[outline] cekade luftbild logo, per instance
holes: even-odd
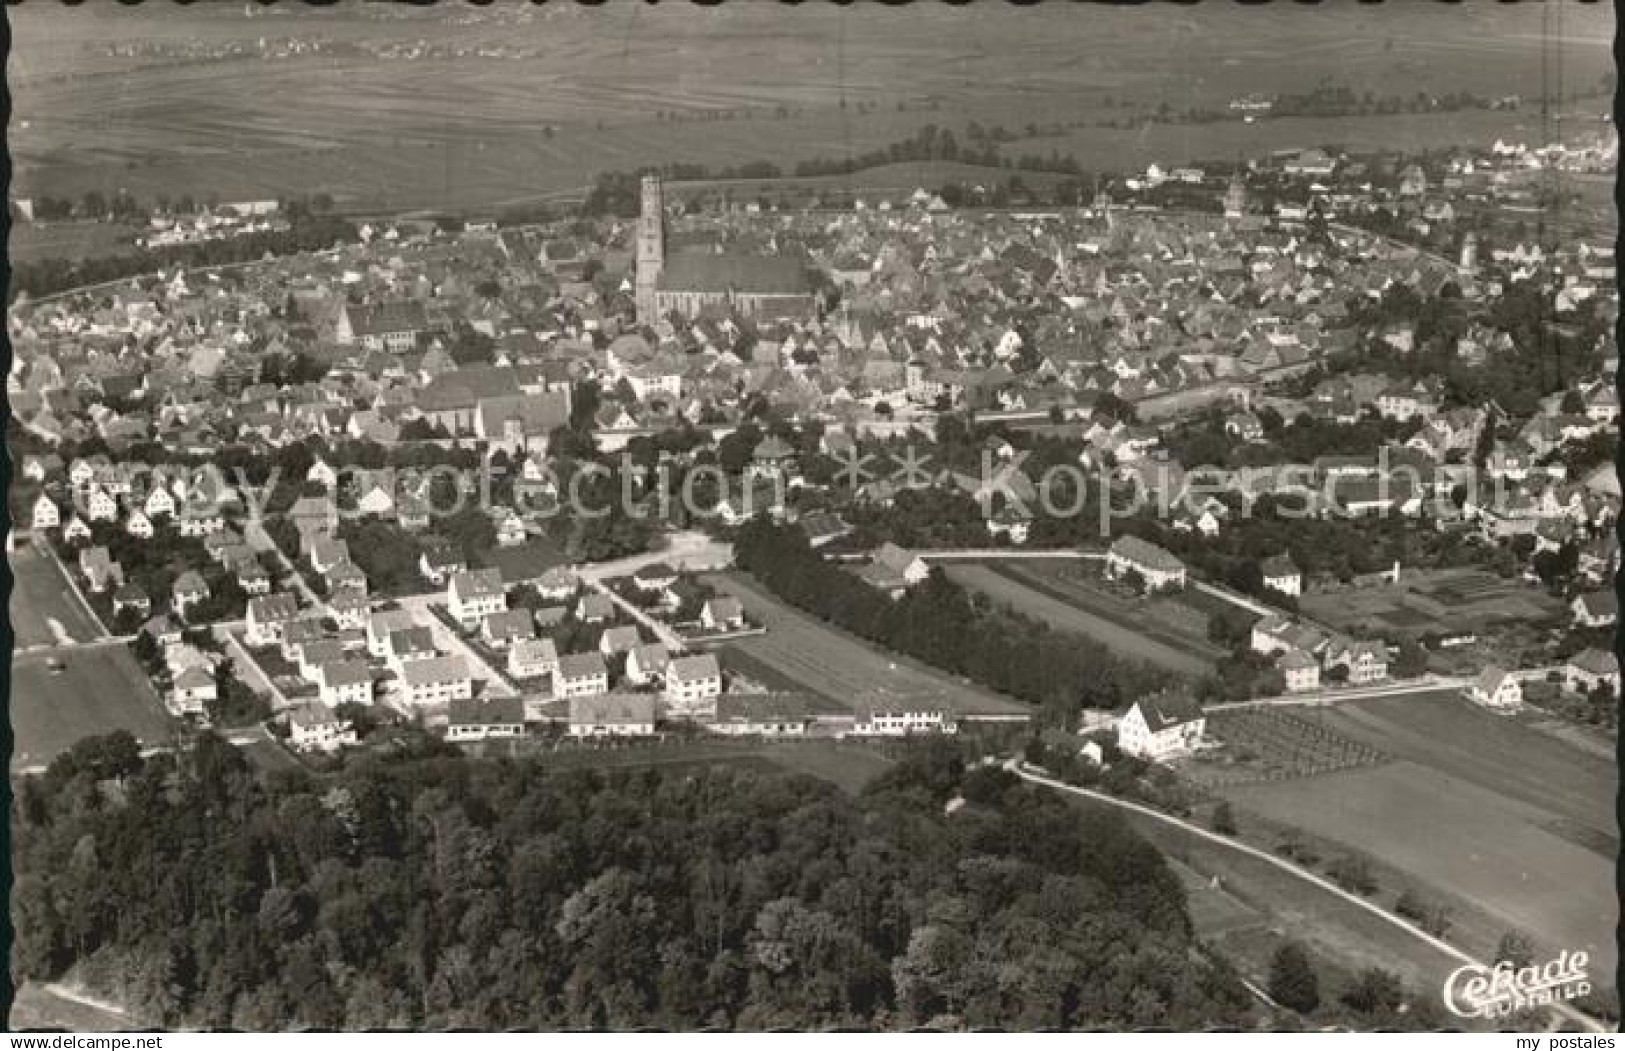
[[[1591,991],[1586,968],[1590,958],[1586,952],[1565,950],[1542,966],[1533,965],[1517,968],[1505,960],[1491,967],[1473,963],[1457,969],[1446,981],[1443,992],[1444,1003],[1451,1012],[1463,1018],[1490,1018],[1506,1016],[1523,1009],[1550,1005],[1586,995]]]

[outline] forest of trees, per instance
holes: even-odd
[[[742,527],[735,541],[736,562],[783,600],[859,636],[1037,706],[1041,722],[1071,727],[1082,708],[1114,708],[1168,683],[1165,674],[1115,655],[1106,646],[1075,633],[1060,631],[968,592],[935,568],[929,579],[895,601],[812,550],[800,530],[758,518]]]
[[[735,769],[546,773],[539,762],[473,759],[426,738],[387,755],[356,757],[336,773],[260,775],[224,740],[203,733],[189,751],[140,759],[131,740],[86,741],[18,789],[14,818],[14,974],[30,981],[74,975],[152,1025],[249,1029],[401,1027],[738,1029],[856,1027],[1211,1027],[1247,1022],[1251,1001],[1232,970],[1195,944],[1181,886],[1161,855],[1107,809],[1079,810],[992,768],[967,769],[954,743],[922,743],[854,799],[810,778]]]

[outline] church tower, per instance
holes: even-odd
[[[1241,171],[1238,169],[1232,177],[1224,197],[1224,214],[1226,219],[1239,219],[1245,214],[1247,206],[1247,193]]]
[[[642,177],[640,216],[637,229],[636,252],[635,302],[638,322],[653,325],[658,319],[655,294],[665,257],[665,235],[663,193],[659,176],[651,174]]]
[[[1471,276],[1477,273],[1478,267],[1478,242],[1475,232],[1469,231],[1465,237],[1461,249],[1458,270],[1462,276]]]

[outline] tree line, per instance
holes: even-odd
[[[14,821],[15,972],[21,980],[54,981],[69,971],[149,1025],[260,1030],[390,1027],[742,1029],[1223,1026],[1250,1022],[1250,999],[1232,970],[1197,946],[1179,881],[1158,852],[1107,809],[1078,810],[995,769],[969,768],[953,742],[919,744],[854,798],[810,778],[734,768],[548,772],[539,760],[482,760],[410,733],[395,752],[351,757],[335,774],[255,774],[240,751],[206,731],[186,751],[140,759],[132,740],[87,742],[18,787]]]
[[[1037,706],[1041,720],[1053,725],[1072,726],[1082,708],[1110,709],[1167,684],[1169,677],[1144,665],[1126,661],[1090,638],[1059,630],[975,595],[952,581],[937,567],[926,580],[895,600],[813,551],[799,529],[758,518],[742,526],[735,540],[735,561],[779,598],[860,637]]]

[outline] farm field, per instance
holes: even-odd
[[[1325,726],[1319,710],[1300,712],[1268,707],[1210,712],[1207,724],[1208,738],[1222,744],[1224,748],[1201,754],[1181,768],[1187,777],[1211,789],[1223,786],[1265,782],[1378,764],[1388,759],[1383,753],[1366,743],[1345,736]]]
[[[1353,633],[1418,634],[1432,632],[1446,635],[1481,632],[1497,624],[1514,623],[1535,624],[1563,614],[1561,603],[1533,587],[1477,570],[1445,570],[1402,580],[1400,584],[1321,592],[1302,596],[1299,604],[1306,614],[1339,630]]]
[[[1327,961],[1333,973],[1354,973],[1369,966],[1396,972],[1411,990],[1437,990],[1459,962],[1360,908],[1267,863],[1146,816],[1124,812],[1127,822],[1175,863],[1208,878],[1218,876],[1225,895],[1222,899],[1192,901],[1193,921],[1199,917],[1220,953],[1233,954],[1248,977],[1264,974],[1269,954],[1283,932],[1306,943],[1315,957]],[[1256,912],[1256,922],[1250,924],[1238,905]],[[1069,796],[1080,807],[1102,805]]]
[[[244,17],[236,4],[179,24],[146,11],[12,12],[19,45],[9,76],[14,100],[11,146],[19,195],[105,193],[220,195],[222,200],[326,192],[347,209],[480,208],[571,193],[599,172],[665,162],[794,162],[882,148],[933,123],[960,130],[971,121],[1013,129],[1006,156],[1074,152],[1084,166],[1131,167],[1326,144],[1428,147],[1542,136],[1535,112],[1469,112],[1346,119],[1291,119],[1119,128],[1078,126],[1080,119],[1122,121],[1168,107],[1212,106],[1249,92],[1307,91],[1331,69],[1352,90],[1534,95],[1540,82],[1540,16],[1525,10],[1371,12],[1349,5],[1270,22],[1271,47],[1260,48],[1262,12],[1183,10],[1177,19],[1148,19],[1130,10],[1034,9],[1013,20],[992,9],[826,9],[736,5],[703,11],[649,8],[609,13],[561,8],[467,16],[450,8],[383,17],[358,6]],[[1568,4],[1558,48],[1568,90],[1590,89],[1611,65],[1608,13]],[[243,44],[288,37],[325,42],[326,52],[267,61],[254,55],[203,60],[107,54],[106,45]],[[466,52],[463,59],[367,55],[354,44],[410,46],[427,38]],[[507,58],[476,58],[468,52],[494,45],[523,52]],[[1607,101],[1591,98],[1578,105],[1594,117]],[[1060,135],[1044,135],[1038,124],[1065,125]]]
[[[11,770],[45,764],[83,737],[125,728],[147,745],[166,742],[173,722],[127,647],[112,643],[63,651],[64,670],[54,674],[48,669],[44,654],[18,654],[13,661],[10,712],[14,739]]]
[[[1161,618],[1147,614],[1152,603],[1169,603],[1163,598],[1135,604],[1097,590],[1070,576],[1076,566],[1052,564],[1036,565],[1010,562],[981,565],[955,564],[946,569],[952,580],[1037,618],[1058,629],[1077,632],[1109,646],[1115,652],[1182,674],[1199,677],[1211,670],[1220,652],[1200,634],[1176,631]]]
[[[1431,767],[1447,777],[1497,793],[1540,814],[1550,832],[1611,856],[1618,849],[1619,839],[1615,810],[1618,775],[1614,759],[1578,749],[1563,741],[1466,702],[1453,691],[1339,704],[1319,710],[1316,715],[1327,727],[1395,757]]]
[[[1031,708],[1015,700],[961,681],[897,654],[885,653],[787,606],[739,574],[705,575],[703,581],[742,600],[747,616],[768,628],[766,634],[726,643],[725,651],[740,652],[784,677],[784,685],[812,691],[851,709],[861,705],[925,701],[946,706],[960,715],[1026,716]]]
[[[1219,786],[1239,811],[1356,849],[1412,881],[1425,896],[1463,902],[1453,940],[1486,953],[1505,929],[1526,930],[1543,950],[1586,948],[1604,982],[1611,982],[1617,960],[1610,919],[1615,913],[1612,872],[1618,844],[1611,817],[1615,778],[1608,761],[1442,693],[1345,704],[1318,710],[1308,719],[1337,735],[1379,750],[1392,760],[1317,776]]]
[[[18,223],[12,226],[9,236],[8,250],[12,261],[25,263],[47,258],[101,257],[120,254],[133,250],[130,240],[136,233],[136,228],[111,223],[75,221],[42,224]]]
[[[1462,930],[1452,939],[1489,948],[1503,930],[1526,930],[1544,953],[1583,949],[1591,954],[1594,979],[1610,987],[1615,970],[1613,859],[1574,844],[1544,829],[1540,812],[1407,760],[1389,764],[1278,783],[1235,787],[1223,791],[1241,813],[1255,812],[1269,821],[1298,827],[1366,852],[1416,880],[1425,898],[1460,897],[1485,914],[1489,922],[1477,931]],[[1397,888],[1385,888],[1385,898],[1397,897]]]
[[[29,544],[18,548],[8,556],[14,579],[14,586],[10,601],[10,612],[15,646],[20,650],[32,647],[56,645],[64,641],[84,642],[102,637],[103,633],[71,589],[56,561],[46,552]]]

